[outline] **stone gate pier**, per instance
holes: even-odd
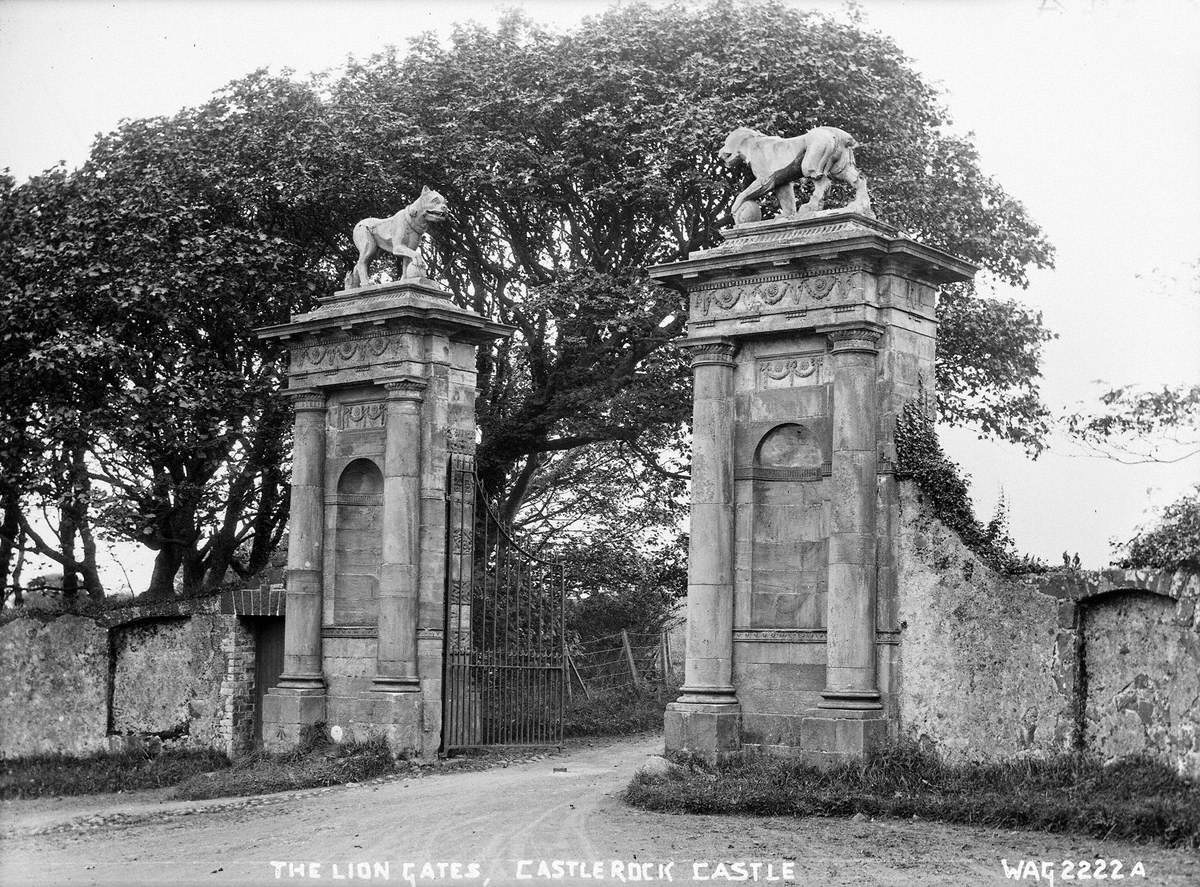
[[[894,421],[906,402],[924,399],[932,407],[937,326],[934,297],[940,284],[970,280],[977,269],[968,262],[904,236],[895,228],[855,211],[825,211],[804,219],[746,223],[723,232],[726,242],[681,261],[648,269],[652,278],[689,296],[689,331],[679,345],[692,357],[695,397],[686,671],[682,694],[666,714],[666,748],[716,759],[744,749],[802,756],[819,763],[862,756],[895,724],[894,667],[897,638],[895,551],[898,500],[894,472]]]
[[[316,309],[259,332],[260,338],[278,340],[291,352],[287,393],[296,405],[287,573],[287,605],[283,675],[264,700],[263,741],[268,750],[294,746],[304,726],[324,722],[345,738],[384,734],[395,750],[435,755],[441,738],[442,663],[445,614],[447,473],[449,454],[475,450],[476,347],[513,331],[452,303],[443,289],[422,277],[340,291],[320,300]]]

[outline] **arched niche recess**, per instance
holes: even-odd
[[[759,442],[754,453],[753,474],[750,624],[755,628],[772,629],[823,628],[825,624],[826,557],[825,506],[825,485],[821,480],[824,458],[819,441],[812,428],[796,423],[785,423],[770,429]]]
[[[802,425],[794,423],[786,423],[771,429],[760,441],[755,454],[755,467],[783,471],[815,471],[819,473],[822,466],[823,458],[820,446],[812,430]]]
[[[382,505],[383,477],[377,465],[369,459],[361,458],[348,463],[338,480],[336,498],[336,525],[334,563],[334,622],[338,625],[373,625],[377,624],[379,575],[382,556]]]

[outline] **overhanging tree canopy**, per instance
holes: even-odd
[[[663,448],[678,448],[689,413],[688,372],[666,343],[681,332],[686,312],[675,293],[646,285],[641,269],[716,242],[739,186],[715,158],[725,132],[739,124],[788,135],[825,123],[853,133],[880,217],[927,241],[980,263],[1001,281],[1024,286],[1027,267],[1049,265],[1052,250],[1022,207],[981,171],[971,143],[946,133],[947,112],[889,37],[773,3],[722,3],[696,8],[623,5],[560,35],[511,13],[495,28],[458,27],[445,44],[430,36],[308,82],[259,72],[233,84],[207,104],[169,117],[130,122],[99,140],[88,163],[75,173],[30,181],[4,199],[19,209],[23,190],[48,188],[69,203],[69,225],[49,230],[17,224],[20,250],[43,255],[50,276],[5,266],[5,305],[40,299],[59,318],[85,316],[107,345],[79,361],[75,376],[111,380],[106,407],[82,420],[93,479],[113,498],[102,516],[109,530],[158,548],[160,593],[182,567],[187,585],[217,582],[229,563],[250,571],[279,533],[284,507],[278,474],[288,421],[271,395],[280,375],[277,359],[252,340],[250,329],[308,306],[315,293],[337,288],[354,255],[349,233],[358,218],[395,212],[427,183],[446,194],[455,214],[434,240],[431,273],[446,280],[459,302],[517,327],[517,339],[479,356],[483,478],[511,517],[535,493],[548,457],[583,446],[616,448],[646,470]],[[943,300],[939,392],[944,417],[1037,449],[1045,425],[1037,388],[1039,348],[1047,336],[1039,315],[1010,302],[957,292]],[[39,344],[57,335],[54,322],[22,328],[9,371],[20,377],[37,372]],[[5,506],[27,500],[32,488],[13,471]]]

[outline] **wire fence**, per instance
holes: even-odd
[[[574,644],[568,649],[569,695],[581,693],[586,697],[627,689],[639,689],[679,683],[676,676],[682,667],[682,651],[672,649],[671,632],[673,626],[667,625],[662,631],[650,632],[621,631]]]

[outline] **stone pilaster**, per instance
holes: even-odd
[[[290,505],[287,574],[287,614],[284,649],[284,668],[278,687],[290,689],[320,690],[324,688],[321,657],[322,561],[324,510],[324,479],[326,428],[326,399],[324,391],[309,389],[288,392],[294,402],[294,448]]]
[[[738,707],[732,679],[733,632],[734,450],[733,372],[736,342],[723,338],[690,340],[680,345],[691,354],[694,377],[693,456],[687,611],[687,648],[684,683],[679,700],[669,706],[665,721],[667,750],[695,753],[711,760],[724,756],[738,747]]]
[[[683,347],[691,353],[694,382],[692,488],[688,581],[688,630],[685,681],[679,702],[720,704],[736,702],[732,681],[733,549],[734,523],[733,478],[733,375],[736,344],[728,339],[688,342]]]
[[[387,415],[384,466],[382,558],[380,574],[377,664],[374,689],[382,691],[416,692],[420,689],[417,650],[417,632],[419,569],[420,496],[422,421],[421,410],[426,384],[424,379],[410,377],[384,382],[387,393]]]
[[[876,506],[878,404],[876,359],[881,330],[873,326],[855,325],[826,331],[832,348],[833,377],[832,408],[832,504],[828,560],[826,687],[819,708],[859,710],[881,709],[875,666]]]

